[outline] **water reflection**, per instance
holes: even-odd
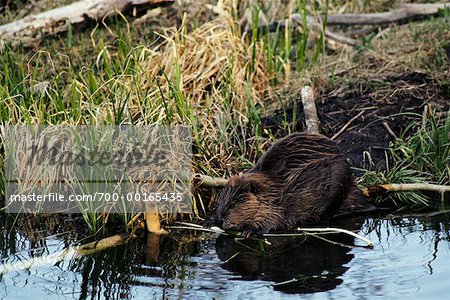
[[[239,241],[223,236],[219,237],[185,232],[180,232],[164,237],[150,235],[134,240],[126,245],[91,255],[62,261],[54,265],[46,264],[27,270],[13,271],[0,276],[0,298],[29,299],[30,295],[37,299],[106,299],[225,298],[268,299],[289,297],[307,293],[319,298],[364,298],[376,295],[392,298],[402,298],[413,294],[423,298],[444,298],[450,290],[447,282],[450,275],[450,219],[448,214],[435,216],[420,215],[392,218],[364,218],[343,220],[334,226],[356,230],[377,244],[374,249],[352,248],[314,238],[270,238],[271,245],[265,245],[263,253],[257,241]],[[32,231],[34,224],[21,224],[16,231],[9,231],[5,223],[0,237],[1,263],[25,261],[31,257],[51,255],[60,251],[80,238],[70,232],[65,234],[55,235],[66,230],[59,222],[59,226]],[[355,245],[355,241],[349,237],[340,235],[326,237],[342,244]]]
[[[345,265],[355,256],[349,253],[351,248],[332,243],[311,237],[305,238],[273,238],[269,239],[271,246],[266,246],[264,253],[259,252],[259,244],[255,241],[244,241],[237,243],[234,239],[227,237],[219,237],[216,243],[217,256],[223,261],[222,267],[233,272],[241,280],[261,280],[274,282],[274,290],[290,293],[311,293],[332,290],[344,281],[339,277],[349,269]],[[339,238],[338,242],[353,245],[353,238]]]

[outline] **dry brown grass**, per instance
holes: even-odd
[[[403,25],[393,25],[381,30],[361,51],[342,51],[340,60],[335,56],[328,58],[339,66],[336,69],[339,74],[333,88],[337,90],[345,90],[349,93],[361,93],[363,89],[375,90],[376,98],[390,97],[399,92],[395,78],[402,78],[411,73],[432,80],[433,85],[420,83],[420,79],[417,83],[408,83],[400,88],[419,97],[424,97],[424,101],[439,92],[440,88],[439,83],[444,83],[448,81],[448,70],[450,63],[445,52],[446,42],[450,37],[449,31],[446,29],[449,25],[444,22],[438,24],[433,20],[420,23],[416,22]],[[389,84],[392,80],[394,84]]]
[[[142,63],[145,74],[143,78],[149,79],[143,86],[144,90],[150,88],[152,92],[151,97],[159,97],[160,93],[170,94],[168,83],[178,83],[177,89],[182,91],[184,98],[188,99],[191,104],[199,108],[215,106],[223,101],[223,89],[227,89],[230,94],[232,107],[239,111],[243,110],[248,99],[253,104],[261,102],[269,92],[269,81],[271,74],[268,74],[262,49],[258,44],[254,45],[255,49],[254,59],[252,55],[252,47],[243,41],[236,32],[235,24],[231,18],[220,17],[201,26],[192,32],[186,33],[184,24],[179,30],[168,30],[163,37],[166,42],[158,49],[146,49],[149,53]],[[159,85],[160,89],[155,88],[156,81]]]

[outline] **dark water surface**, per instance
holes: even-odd
[[[283,238],[273,238],[262,254],[257,241],[243,241],[239,243],[227,237],[206,234],[178,233],[161,239],[151,236],[134,240],[125,245],[87,256],[78,257],[70,256],[59,262],[57,256],[70,244],[64,236],[49,236],[40,240],[30,238],[23,232],[10,232],[5,227],[0,238],[2,267],[15,265],[16,269],[7,272],[0,276],[0,297],[7,299],[159,299],[163,298],[204,299],[286,299],[298,297],[320,299],[366,299],[376,298],[399,299],[450,299],[450,241],[449,236],[450,214],[441,214],[437,216],[400,217],[383,219],[367,217],[349,220],[335,226],[356,230],[377,244],[373,249],[358,247],[347,247],[313,237]],[[359,241],[345,236],[327,235],[326,238],[347,245],[364,245]],[[33,267],[16,265],[20,262],[29,262],[32,256],[45,258],[37,260]]]

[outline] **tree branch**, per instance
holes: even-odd
[[[174,3],[174,0],[86,0],[80,1],[35,15],[29,16],[19,20],[6,24],[0,26],[0,48],[6,42],[14,44],[22,43],[27,47],[47,36],[54,35],[58,33],[66,31],[69,25],[78,25],[92,20],[98,22],[106,17],[119,12],[124,13],[132,9],[145,10]]]
[[[437,14],[441,9],[450,8],[450,3],[435,3],[433,4],[404,4],[399,6],[399,8],[388,12],[361,14],[331,14],[327,15],[327,25],[341,25],[345,26],[360,25],[378,25],[399,22],[408,19],[424,16],[429,16]]]
[[[441,193],[450,192],[450,186],[441,185],[426,183],[415,183],[411,184],[385,184],[373,186],[366,188],[362,189],[363,194],[367,197],[370,197],[375,195],[384,194],[388,192],[409,191],[432,191]]]
[[[304,113],[305,114],[306,132],[310,133],[319,134],[319,129],[320,123],[317,115],[317,111],[315,101],[313,90],[310,86],[304,86],[301,91],[301,95]]]

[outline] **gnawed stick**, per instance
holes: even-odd
[[[368,239],[348,230],[339,228],[333,228],[329,227],[327,228],[299,228],[295,229],[298,231],[307,232],[321,233],[325,232],[330,233],[342,233],[350,235],[363,241],[368,245],[366,246],[373,247],[374,243]]]
[[[319,134],[319,129],[320,123],[318,119],[317,112],[314,95],[313,90],[310,86],[304,86],[301,91],[301,95],[304,113],[305,114],[306,132],[310,133]]]
[[[221,187],[225,186],[228,181],[228,180],[223,178],[217,177],[213,177],[206,175],[201,174],[199,173],[195,173],[194,175],[193,173],[192,179],[199,182],[200,185],[202,185],[210,187]]]
[[[175,2],[174,0],[86,0],[75,2],[69,5],[61,7],[38,14],[29,16],[19,20],[6,24],[0,26],[0,50],[4,42],[8,42],[14,44],[21,43],[26,46],[30,46],[44,37],[66,31],[70,25],[76,25],[93,21],[98,22],[108,16],[114,14],[123,13],[132,9],[145,10],[161,6],[169,5]]]
[[[144,214],[144,218],[146,222],[147,231],[159,235],[163,235],[169,233],[161,227],[160,219],[158,211],[158,203],[146,203],[146,211]],[[201,185],[209,187],[218,188],[225,186],[228,180],[223,178],[218,178],[205,175],[198,173],[194,173],[192,176],[192,180],[197,182]]]
[[[33,257],[24,261],[17,261],[10,263],[0,264],[0,276],[10,271],[18,271],[27,270],[34,267],[54,265],[62,261],[71,259],[86,255],[92,254],[125,244],[133,235],[127,234],[120,234],[82,245],[73,247],[69,247],[55,253],[48,255]]]
[[[377,185],[369,187],[362,189],[363,194],[367,197],[370,197],[376,195],[384,194],[388,192],[414,191],[432,191],[441,193],[450,192],[450,186],[441,185],[426,183],[413,183],[409,184],[387,184]]]
[[[158,204],[159,203],[150,201],[145,203],[145,207],[146,211],[144,213],[144,217],[146,224],[147,231],[157,235],[164,235],[168,233],[166,230],[161,227],[160,217],[159,213]]]
[[[325,233],[329,234],[336,233],[342,233],[350,235],[363,241],[370,247],[374,247],[374,243],[368,239],[357,234],[351,231],[345,229],[328,227],[326,228],[297,228],[296,231],[300,231],[309,234],[316,234]],[[219,228],[213,228],[209,229],[200,228],[198,224],[194,224],[183,222],[182,225],[184,226],[172,226],[169,228],[176,229],[183,229],[198,230],[214,232],[214,233],[227,234],[242,236],[239,232],[228,231],[224,231]],[[298,236],[303,234],[295,232],[297,233],[271,233],[263,234],[263,237],[293,237]]]

